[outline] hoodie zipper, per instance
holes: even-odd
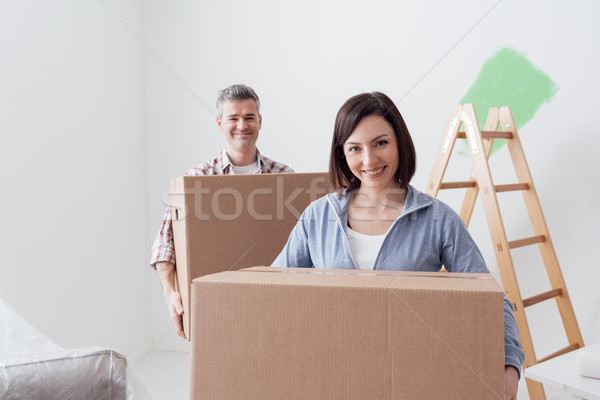
[[[373,270],[376,270],[377,265],[381,255],[382,250],[388,240],[389,235],[392,230],[397,223],[403,218],[419,210],[432,205],[434,203],[431,201],[421,205],[410,210],[405,213],[401,214],[392,224],[388,230],[380,248],[376,258],[374,264]]]
[[[346,244],[346,248],[353,264],[353,269],[358,269],[356,265],[357,265],[352,253],[347,236],[343,227],[341,218],[336,208],[329,198],[329,196],[327,196],[327,200],[334,211],[337,218],[338,224],[342,232],[342,235],[344,239],[344,243]]]

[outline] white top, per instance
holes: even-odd
[[[600,379],[584,377],[577,373],[576,364],[576,357],[579,352],[600,352],[600,342],[599,342],[565,354],[536,365],[530,367],[524,370],[525,377],[551,386],[576,396],[587,399],[600,399]]]
[[[233,169],[235,175],[252,174],[258,173],[259,172],[258,161],[253,162],[255,163],[245,166],[237,166],[231,165]]]
[[[386,235],[366,235],[355,231],[348,227],[346,227],[346,233],[350,247],[351,253],[359,269],[368,270],[373,270],[376,259]]]

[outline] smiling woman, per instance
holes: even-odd
[[[408,185],[414,174],[416,166],[416,155],[413,143],[403,118],[389,97],[382,93],[376,92],[354,96],[346,101],[338,113],[336,118],[330,158],[330,178],[335,187],[339,189],[346,188],[351,191],[361,187],[360,175],[351,170],[351,160],[359,160],[355,156],[349,157],[349,153],[364,149],[360,144],[365,144],[367,134],[371,140],[378,139],[383,140],[370,145],[384,145],[383,141],[393,142],[383,147],[397,149],[396,157],[398,158],[396,168],[389,168],[396,178],[394,185],[405,189]]]
[[[376,115],[369,115],[361,120],[344,145],[344,154],[348,165],[353,175],[361,181],[361,190],[369,188],[373,190],[400,187],[399,182],[395,179],[395,173],[398,169],[399,159],[396,136],[393,128],[383,117]]]
[[[332,142],[329,173],[332,185],[337,191],[311,203],[301,217],[291,234],[286,245],[272,265],[279,267],[325,268],[420,271],[440,271],[443,265],[449,272],[489,273],[484,259],[459,216],[447,205],[418,191],[409,184],[416,167],[415,150],[409,133],[398,109],[385,93],[375,92],[357,95],[346,101],[337,114]],[[519,372],[525,357],[518,339],[518,330],[511,303],[504,298],[505,339],[505,383],[507,399],[515,399]]]
[[[354,232],[370,235],[383,235],[401,214],[406,196],[406,189],[415,171],[416,163],[416,155],[412,140],[402,117],[392,101],[383,93],[376,92],[369,94],[363,94],[352,97],[341,108],[336,117],[330,160],[330,178],[341,199],[343,189],[353,193],[348,205],[348,226],[350,234]],[[377,248],[369,258],[375,260]]]

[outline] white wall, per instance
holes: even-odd
[[[595,50],[600,29],[593,23],[600,7],[594,0],[559,4],[537,1],[522,2],[461,0],[453,2],[331,1],[279,2],[275,0],[202,2],[131,1],[87,2],[60,0],[52,3],[33,1],[0,3],[0,170],[5,228],[0,239],[4,262],[0,270],[0,291],[32,323],[63,347],[104,344],[130,354],[152,338],[174,340],[155,274],[146,266],[152,240],[160,222],[169,180],[198,163],[214,156],[224,144],[213,119],[216,91],[236,81],[252,85],[262,98],[263,127],[259,147],[264,154],[287,163],[300,172],[325,170],[335,112],[347,98],[362,91],[383,90],[395,100],[408,123],[417,147],[419,168],[412,184],[423,189],[450,109],[466,92],[484,62],[501,46],[519,50],[559,86],[559,93],[520,132],[540,197],[585,340],[600,341],[599,263],[593,251],[600,238],[596,230],[600,217],[594,202],[599,193],[593,175],[600,167],[595,151],[600,144],[596,121],[599,57]],[[540,357],[563,344],[551,311],[537,305],[530,318]],[[524,254],[520,275],[524,295],[533,294],[547,286],[537,275],[534,255]],[[498,272],[480,205],[470,227],[493,272]],[[517,237],[528,229],[522,210],[506,220],[507,231]],[[500,153],[494,161],[501,172],[509,168]],[[454,158],[468,168],[469,160]]]
[[[5,1],[0,4],[0,172],[2,186],[0,205],[2,211],[0,289],[4,298],[15,306],[27,320],[61,346],[71,348],[80,346],[105,345],[130,356],[150,341],[149,274],[146,266],[148,219],[147,186],[147,148],[145,110],[144,49],[130,32],[101,1],[60,0],[56,1]],[[142,31],[142,1],[133,0],[109,4],[134,29]]]
[[[600,193],[593,174],[600,170],[596,149],[600,148],[599,130],[595,116],[598,103],[600,59],[596,49],[600,30],[594,20],[600,9],[599,2],[581,0],[570,3],[460,0],[455,2],[329,1],[280,2],[276,0],[200,2],[173,2],[147,0],[144,9],[147,43],[161,59],[147,52],[148,133],[150,220],[149,244],[157,231],[169,179],[181,174],[190,167],[216,155],[223,143],[214,123],[214,101],[218,90],[232,83],[247,83],[255,88],[262,100],[263,126],[259,147],[264,154],[285,162],[300,172],[326,170],[334,116],[345,99],[362,91],[383,90],[396,101],[412,133],[418,153],[418,171],[412,183],[420,189],[425,185],[451,108],[467,91],[484,62],[502,47],[511,47],[526,55],[533,64],[547,73],[560,89],[552,102],[543,106],[520,133],[583,334],[587,342],[600,341],[599,263],[594,250],[600,240],[596,227],[600,222],[598,209],[594,203]],[[546,355],[565,344],[553,313],[542,306],[535,306],[530,315],[538,356]],[[532,266],[534,255],[516,254],[523,295],[533,295],[547,286]],[[471,229],[492,271],[497,274],[496,262],[481,206],[477,206]],[[153,279],[154,335],[161,338],[171,329],[155,278]],[[506,220],[507,230],[518,238],[526,229],[527,216],[518,210]],[[499,154],[496,162],[499,172],[510,168]],[[462,160],[462,178],[469,175],[468,160]],[[511,183],[500,179],[511,177],[500,172],[499,183]],[[508,198],[509,208],[518,201]]]

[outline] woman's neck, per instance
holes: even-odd
[[[402,209],[406,196],[406,189],[398,187],[393,187],[380,189],[376,188],[366,188],[362,187],[353,193],[351,203],[376,210],[384,210],[393,207],[397,208],[399,205]]]
[[[401,215],[406,197],[406,189],[396,188],[381,190],[362,190],[360,189],[353,193],[348,205],[348,223],[349,227],[358,232],[369,235],[376,235],[385,234],[393,222]]]

